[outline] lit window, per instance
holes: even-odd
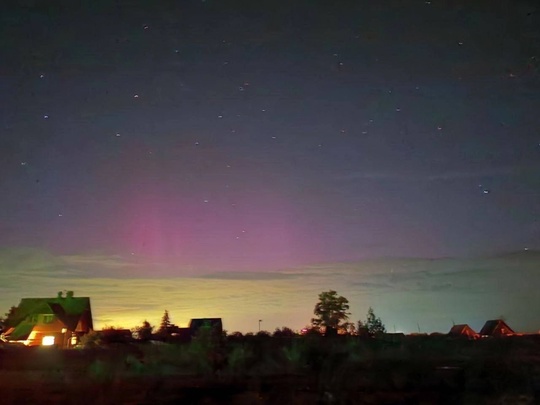
[[[49,346],[54,345],[55,341],[55,337],[53,336],[44,336],[42,340],[42,345],[45,346]]]

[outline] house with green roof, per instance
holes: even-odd
[[[62,348],[72,347],[79,343],[81,337],[93,330],[93,324],[90,301],[90,297],[75,297],[73,291],[67,291],[65,295],[60,291],[56,298],[22,298],[19,306],[14,309],[8,320],[10,327],[4,332],[3,337],[8,342],[22,343],[28,346],[53,345]]]

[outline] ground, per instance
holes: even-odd
[[[282,339],[272,338],[225,341],[216,346],[197,343],[161,346],[134,344],[95,348],[90,350],[62,350],[47,348],[9,348],[0,350],[0,389],[3,404],[37,403],[44,404],[154,404],[158,403],[215,404],[419,404],[443,403],[488,404],[532,404],[540,401],[540,338],[511,338],[477,341],[457,340],[444,337],[421,337],[397,342],[385,342],[374,339],[340,338],[330,341],[324,338],[308,339],[304,338]]]

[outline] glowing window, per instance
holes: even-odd
[[[54,345],[55,339],[55,337],[53,336],[44,336],[42,340],[42,345],[45,346],[49,346]]]

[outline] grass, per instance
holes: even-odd
[[[533,403],[540,399],[540,339],[521,337],[475,341],[452,340],[438,337],[416,337],[396,342],[348,337],[329,339],[318,337],[299,337],[277,338],[251,336],[231,339],[202,336],[188,344],[130,344],[99,347],[85,350],[21,349],[0,352],[0,390],[3,403],[172,403],[179,400],[188,403],[350,403],[425,403],[452,401],[456,403]]]

